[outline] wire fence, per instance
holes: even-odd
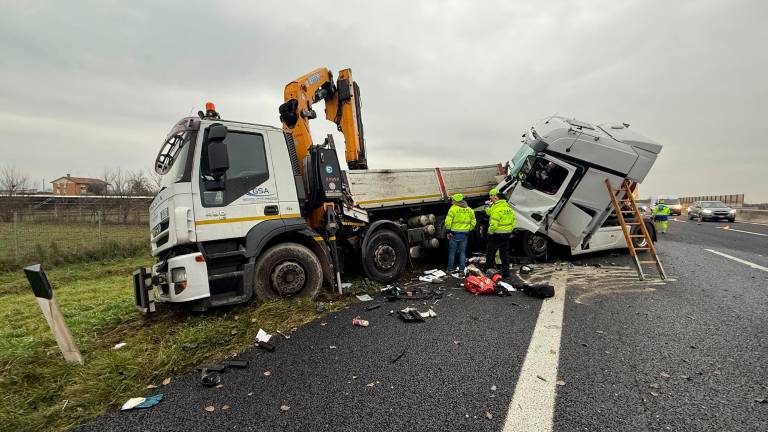
[[[120,209],[100,210],[83,209],[65,212],[47,210],[27,211],[11,210],[8,220],[0,221],[0,270],[9,270],[33,263],[56,264],[81,261],[106,259],[133,256],[143,253],[149,253],[149,239],[148,216],[145,208],[125,210]]]

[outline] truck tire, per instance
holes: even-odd
[[[254,288],[256,296],[260,299],[291,298],[315,298],[323,283],[323,273],[320,261],[310,249],[298,243],[283,243],[270,248],[258,259],[254,273]]]
[[[373,233],[371,238],[367,242],[363,262],[363,268],[368,278],[381,283],[389,283],[396,280],[405,270],[408,258],[408,251],[405,244],[400,236],[396,233],[387,229],[382,229]]]
[[[550,259],[552,254],[551,247],[551,240],[543,234],[537,233],[533,233],[529,231],[525,231],[521,237],[520,242],[522,250],[529,259],[536,261],[546,261]]]
[[[644,238],[636,237],[631,239],[635,248],[644,248],[648,247],[647,242]],[[638,225],[633,225],[630,231],[630,235],[642,235],[642,228]],[[649,222],[644,221],[646,228],[652,237],[652,233],[653,227],[649,226]]]

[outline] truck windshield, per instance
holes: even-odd
[[[525,144],[523,144],[514,156],[512,160],[510,160],[508,173],[513,179],[517,179],[519,173],[523,167],[528,156],[533,155],[534,151],[532,148]]]
[[[169,134],[162,146],[155,163],[155,171],[161,175],[161,187],[165,187],[171,184],[178,182],[183,178],[185,173],[191,140],[194,133],[190,131],[180,131],[178,132]]]

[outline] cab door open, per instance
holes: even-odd
[[[502,190],[516,214],[516,227],[533,232],[547,231],[562,204],[562,199],[577,170],[575,166],[541,153],[537,155],[530,155],[522,162],[522,166],[515,170],[516,179],[509,184],[508,188]]]

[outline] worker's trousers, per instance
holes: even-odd
[[[654,223],[657,231],[660,232],[666,233],[668,230],[669,225],[669,221],[667,220],[655,220]]]
[[[451,272],[455,269],[455,258],[457,251],[459,254],[459,258],[458,267],[461,272],[465,271],[466,253],[466,248],[469,232],[457,232],[452,235],[449,244],[448,271]]]
[[[490,234],[487,239],[486,256],[486,269],[491,268],[495,268],[495,259],[496,253],[498,250],[501,258],[501,273],[504,278],[508,277],[510,273],[509,237],[508,233],[504,234]]]

